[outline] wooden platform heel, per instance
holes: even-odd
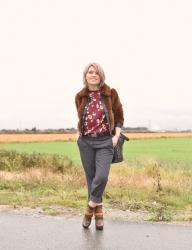
[[[84,228],[88,228],[90,226],[94,211],[95,208],[88,205],[85,211],[84,217],[83,220],[82,225]]]
[[[103,216],[103,212],[102,205],[99,205],[95,207],[94,216],[95,214],[95,226],[97,230],[103,230],[104,225]]]

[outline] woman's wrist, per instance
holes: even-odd
[[[119,132],[118,134],[113,135],[118,138],[120,137],[120,136]]]
[[[121,129],[120,127],[116,127],[115,130],[115,135],[118,139],[120,137]]]

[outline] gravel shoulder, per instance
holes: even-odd
[[[69,208],[57,205],[55,205],[44,207],[36,207],[32,208],[28,207],[13,206],[7,205],[0,205],[0,212],[7,213],[23,215],[46,216],[53,216],[67,218],[80,218],[83,216],[83,212],[85,212],[81,209],[73,208]],[[139,211],[135,211],[125,210],[126,211],[116,209],[108,208],[104,208],[104,217],[106,220],[117,221],[138,222],[149,222],[149,215],[147,212],[138,210]],[[167,224],[190,225],[192,225],[192,221],[172,221],[170,222],[156,222],[154,223]]]

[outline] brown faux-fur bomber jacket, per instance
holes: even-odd
[[[101,96],[104,103],[103,103],[106,108],[107,109],[103,108],[109,113],[105,115],[107,115],[109,123],[110,123],[111,132],[114,132],[115,127],[121,127],[123,126],[124,118],[122,106],[117,92],[114,88],[110,88],[106,83],[101,87],[100,92],[101,90]],[[84,115],[84,109],[87,103],[88,99],[89,91],[87,87],[84,87],[81,91],[76,94],[75,98],[75,102],[79,119],[77,129],[78,127],[79,132],[82,132]]]

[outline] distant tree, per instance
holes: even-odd
[[[36,132],[37,130],[36,126],[32,128],[31,131]]]

